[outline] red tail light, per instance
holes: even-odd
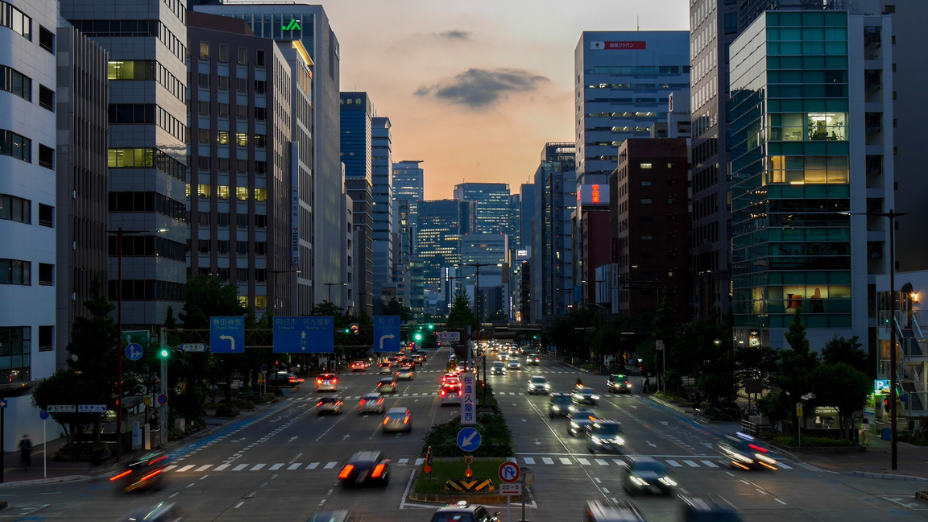
[[[446,391],[444,390],[441,391],[441,396],[445,396],[446,395]]]
[[[378,405],[383,403],[384,399],[383,398],[379,398],[381,399],[378,399],[377,403]]]
[[[110,479],[110,481],[115,481],[128,475],[132,473],[132,470],[128,470],[115,476]]]
[[[330,381],[334,384],[335,382],[336,384],[338,380],[336,379],[338,378],[334,378]]]
[[[768,450],[757,446],[753,444],[749,444],[749,447],[755,450],[759,451],[763,453],[767,453],[769,451]]]
[[[321,378],[317,378],[317,384],[321,384],[322,383],[322,379]]]
[[[317,403],[317,407],[321,407],[323,403],[322,401],[321,401]]]
[[[366,401],[365,399],[361,399],[360,401],[360,405],[362,405],[362,407],[365,403],[366,405]]]
[[[380,478],[385,468],[385,464],[378,464],[374,469],[372,474],[372,478]]]
[[[389,420],[389,418],[384,418],[383,423],[383,425],[387,425]]]
[[[345,466],[341,472],[338,477],[340,479],[347,479],[354,467],[353,465],[349,464]]]
[[[162,469],[158,469],[147,475],[143,476],[140,480],[140,482],[143,482],[148,480],[162,473]]]
[[[167,459],[167,456],[162,456],[158,458],[153,460],[149,463],[149,465],[153,465],[156,463]]]

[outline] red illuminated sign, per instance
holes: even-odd
[[[592,203],[599,203],[600,201],[600,194],[599,185],[592,185]]]

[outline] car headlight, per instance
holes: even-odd
[[[776,464],[776,460],[766,456],[767,455],[759,454],[755,454],[754,456],[759,460],[763,461],[770,464]]]
[[[550,384],[545,384],[544,386],[545,390],[549,390],[550,388]]]
[[[633,483],[639,486],[648,486],[648,483],[644,480],[640,478],[635,476],[631,476],[630,478]]]
[[[591,439],[591,441],[595,444],[599,445],[602,443],[600,439],[596,436],[592,436]]]
[[[570,425],[573,428],[577,428],[580,426],[574,422],[571,422]]]
[[[596,395],[591,395],[591,399],[594,400],[599,400],[600,398],[600,396]]]
[[[678,484],[677,483],[668,477],[662,477],[658,479],[661,483],[667,486],[675,486]]]
[[[560,409],[560,407],[558,406],[552,406],[552,410],[555,411],[559,411]]]

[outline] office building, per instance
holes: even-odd
[[[394,200],[392,205],[395,228],[393,235],[393,250],[394,254],[391,278],[392,284],[395,288],[394,294],[398,302],[407,307],[411,307],[410,299],[411,269],[410,265],[413,255],[414,238],[412,232],[412,228],[410,224],[409,211],[410,202],[406,200]],[[384,299],[384,302],[389,302],[389,299]]]
[[[291,172],[292,72],[279,43],[255,36],[245,21],[191,11],[188,21],[188,42],[193,52],[190,59],[191,81],[189,92],[190,104],[191,162],[197,166],[190,171],[189,215],[191,220],[189,263],[191,276],[198,274],[213,275],[237,287],[242,304],[253,309],[259,316],[266,312],[287,316],[296,314],[294,291],[295,270],[291,269]]]
[[[484,322],[498,312],[502,312],[507,320],[509,315],[509,300],[508,296],[509,268],[507,263],[509,256],[508,236],[500,233],[466,233],[460,239],[461,248],[459,273],[463,283],[473,289],[472,294],[476,307],[475,312],[479,321]]]
[[[689,306],[690,290],[688,244],[689,229],[688,192],[688,143],[686,139],[631,139],[625,141],[619,151],[619,163],[610,180],[610,197],[614,228],[611,232],[616,239],[616,254],[618,297],[617,314],[630,317],[654,316],[665,296],[671,308],[674,321],[678,324],[688,322],[691,317]]]
[[[689,89],[672,93],[668,96],[667,121],[655,123],[651,131],[651,138],[688,138],[692,137],[691,113],[690,108]]]
[[[522,244],[521,210],[522,200],[521,194],[511,194],[509,198],[509,213],[508,215],[509,219],[507,227],[507,234],[509,237],[509,249],[519,249]]]
[[[353,222],[354,240],[357,254],[354,258],[355,278],[349,286],[350,290],[349,299],[356,301],[355,313],[365,312],[371,317],[373,310],[372,301],[373,291],[373,185],[371,156],[373,105],[367,93],[359,92],[342,92],[341,97],[341,153],[345,176],[345,188],[353,202]]]
[[[251,4],[235,3],[231,4],[194,6],[195,11],[243,19],[257,36],[283,42],[299,41],[306,54],[305,59],[312,64],[311,87],[311,105],[304,110],[296,108],[290,111],[297,116],[309,118],[313,124],[304,127],[311,132],[299,145],[312,147],[311,162],[305,172],[300,172],[300,180],[308,185],[312,205],[300,205],[301,213],[298,226],[309,227],[309,231],[300,230],[301,241],[299,282],[312,290],[312,301],[307,305],[311,308],[328,298],[326,282],[341,282],[346,276],[347,256],[343,247],[344,215],[341,210],[344,188],[342,177],[340,150],[340,68],[339,43],[329,24],[324,8],[319,5],[257,3]],[[299,314],[307,314],[301,299]],[[335,302],[345,309],[348,302]]]
[[[440,294],[440,271],[442,267],[459,265],[461,261],[461,237],[475,228],[475,202],[454,200],[419,201],[419,223],[415,230],[416,236],[416,259],[422,263],[424,293]]]
[[[124,236],[122,254],[122,322],[124,327],[163,324],[169,306],[178,314],[186,300],[188,222],[185,214],[188,177],[187,152],[187,57],[186,10],[182,3],[157,0],[103,1],[60,0],[61,15],[79,31],[106,49],[109,54],[109,117],[108,186],[109,230],[132,231]],[[108,296],[117,301],[118,258],[116,234],[109,234]],[[145,19],[139,20],[139,12],[146,12]]]
[[[732,173],[732,250],[734,334],[740,343],[786,347],[783,334],[800,308],[811,347],[818,350],[835,335],[867,339],[869,295],[875,295],[875,277],[888,271],[888,220],[878,216],[850,215],[889,211],[894,208],[893,135],[893,45],[885,45],[873,35],[892,35],[892,14],[855,15],[839,10],[799,11],[782,10],[762,13],[731,45],[731,102],[730,106]]]
[[[7,448],[14,448],[23,434],[41,431],[41,421],[31,403],[32,385],[56,372],[56,348],[64,350],[65,346],[55,346],[56,311],[56,227],[71,225],[57,220],[55,155],[56,145],[56,66],[55,43],[58,20],[57,3],[51,0],[30,1],[13,0],[0,2],[0,105],[3,109],[0,126],[0,239],[0,299],[5,304],[0,319],[0,389],[6,402],[4,443]]]
[[[519,212],[520,220],[519,249],[525,249],[530,248],[533,236],[532,229],[536,197],[534,184],[522,184],[520,187],[520,203]]]
[[[393,195],[394,199],[405,200],[409,201],[409,213],[411,226],[415,228],[417,224],[418,214],[418,203],[424,199],[424,171],[420,166],[421,161],[416,160],[408,161],[405,160],[398,163],[394,163],[392,176],[393,186]]]
[[[575,50],[575,101],[576,171],[579,184],[606,184],[618,161],[617,150],[625,139],[649,136],[652,125],[667,119],[662,109],[667,103],[669,94],[676,90],[689,88],[690,76],[689,31],[621,31],[591,32],[587,31],[582,34]]]
[[[573,262],[574,264],[572,216],[576,206],[576,195],[577,177],[575,170],[575,143],[547,143],[543,148],[539,165],[534,175],[534,192],[537,198],[533,207],[531,252],[532,302],[532,322],[539,323],[543,321],[550,324],[554,318],[565,314],[574,301]]]
[[[476,201],[476,232],[483,234],[508,234],[508,228],[510,221],[510,214],[509,203],[510,192],[508,184],[498,183],[463,183],[455,186],[452,198],[464,201]]]
[[[56,293],[57,315],[55,334],[57,369],[66,368],[69,355],[67,349],[76,317],[91,317],[84,304],[90,297],[91,282],[97,277],[101,285],[106,285],[108,260],[107,209],[108,198],[107,187],[108,110],[109,89],[108,78],[108,56],[105,50],[65,22],[63,27],[59,27],[55,39],[57,55],[61,57],[57,69],[57,92],[55,98],[58,138],[56,159],[57,183],[57,240]]]
[[[384,286],[393,286],[394,243],[393,239],[394,229],[392,203],[392,133],[390,120],[386,117],[374,117],[372,121],[372,186],[373,212],[372,216],[373,238],[372,244],[373,258],[372,298],[374,305],[373,314],[379,314],[383,300],[382,295]],[[395,296],[395,289],[391,295]]]
[[[578,306],[590,307],[605,315],[612,313],[611,306],[605,308],[600,304],[609,301],[604,297],[612,294],[613,286],[607,286],[607,281],[597,278],[595,273],[598,268],[612,262],[613,236],[610,227],[610,200],[609,185],[581,185],[577,187],[578,195],[576,208],[572,217],[572,223],[575,259],[573,279],[579,290],[579,295],[575,295]]]

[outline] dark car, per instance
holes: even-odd
[[[777,470],[777,461],[769,449],[760,441],[749,435],[740,432],[724,436],[716,445],[717,452],[734,468],[741,469],[764,469]]]
[[[571,436],[585,436],[592,422],[596,420],[596,416],[593,411],[586,409],[578,409],[567,414],[567,433]]]
[[[527,355],[526,360],[526,365],[539,365],[540,361],[540,360],[537,354],[533,353]]]
[[[593,454],[601,452],[619,454],[624,448],[625,440],[622,434],[621,423],[615,420],[595,419],[588,427],[586,432],[587,440],[587,449]]]
[[[582,522],[646,522],[643,514],[637,506],[627,501],[618,501],[614,503],[606,503],[602,501],[594,500],[587,501],[587,508]]]
[[[338,478],[343,487],[370,485],[377,485],[386,487],[389,481],[389,460],[379,451],[360,451],[351,456],[339,473]]]
[[[455,504],[448,505],[439,509],[431,518],[431,522],[497,522],[499,512],[491,513],[484,506],[473,504],[469,504],[465,501],[461,501]]]
[[[134,522],[138,521],[153,522],[180,522],[184,519],[180,515],[174,503],[160,502],[152,506],[136,509],[127,515],[119,518],[118,522]]]
[[[292,386],[297,386],[305,380],[292,373],[280,371],[282,372],[270,373],[267,376],[267,384],[271,385]]]
[[[549,417],[562,416],[566,416],[570,413],[571,409],[574,405],[571,395],[566,393],[552,393],[549,397]]]
[[[652,492],[666,495],[670,495],[677,484],[670,476],[665,465],[656,459],[649,457],[628,457],[626,461],[627,469],[624,486],[629,495]]]
[[[164,469],[170,461],[167,455],[161,452],[152,452],[144,455],[128,464],[122,471],[111,477],[110,481],[118,486],[123,492],[142,491],[151,489],[161,485]]]
[[[682,520],[685,522],[740,522],[743,520],[740,515],[734,508],[716,503],[710,500],[706,500],[699,498],[680,496],[683,503],[683,516]]]
[[[622,374],[611,374],[607,381],[607,390],[611,393],[619,393],[632,394],[632,385],[626,375]]]

